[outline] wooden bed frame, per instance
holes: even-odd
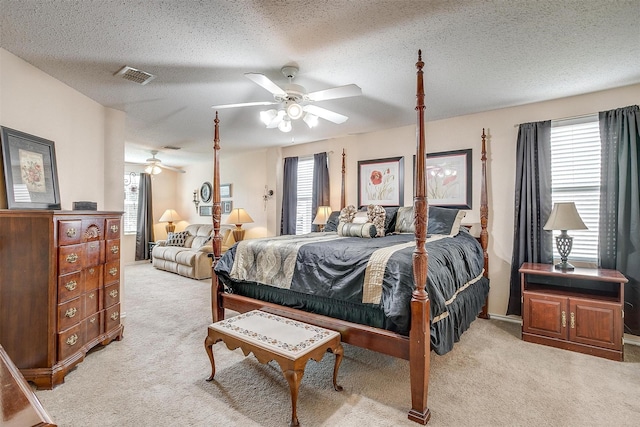
[[[423,62],[419,50],[417,66],[417,122],[416,185],[414,201],[416,249],[413,255],[413,268],[416,287],[412,295],[410,333],[408,337],[389,331],[306,312],[238,295],[224,293],[214,270],[212,274],[211,299],[213,322],[224,319],[224,308],[242,312],[258,309],[340,332],[343,342],[392,356],[408,360],[410,364],[411,408],[408,414],[409,419],[424,425],[428,422],[431,414],[427,404],[430,367],[430,306],[429,297],[426,291],[428,256],[425,246],[427,231],[426,164],[426,149],[424,125],[424,109]],[[221,213],[219,159],[219,121],[217,111],[214,124],[213,169],[213,224],[214,230],[213,245],[214,251],[213,268],[221,256],[221,242],[220,227]],[[482,141],[482,165],[480,223],[481,227],[480,241],[484,254],[484,276],[488,278],[488,234],[487,230],[488,214],[486,176],[486,136],[483,128]],[[342,177],[343,175],[341,202],[344,208],[344,180],[345,172],[343,152]],[[485,304],[479,317],[487,318],[487,305]]]

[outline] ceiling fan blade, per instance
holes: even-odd
[[[313,105],[308,105],[303,107],[304,111],[317,116],[324,119],[332,122],[338,124],[344,123],[348,118],[348,117],[338,113]]]
[[[210,108],[217,109],[224,109],[241,107],[258,106],[265,106],[277,104],[279,102],[271,101],[260,101],[256,102],[242,103],[231,104],[215,105]]]
[[[248,78],[268,91],[274,95],[285,97],[287,96],[286,92],[280,87],[267,77],[265,75],[258,73],[245,73],[244,75]]]
[[[307,96],[310,101],[319,101],[342,98],[362,95],[362,89],[358,86],[354,84],[348,84],[350,85],[341,86],[318,91],[309,93],[308,92]]]
[[[179,173],[185,173],[187,172],[181,169],[168,166],[158,163],[157,166],[159,166],[161,168],[173,171]]]

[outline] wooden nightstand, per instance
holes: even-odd
[[[572,271],[555,270],[553,265],[545,264],[525,263],[520,267],[523,308],[522,340],[593,355],[619,361],[623,361],[623,324],[624,284],[629,280],[616,270],[577,268]]]

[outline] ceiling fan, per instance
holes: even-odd
[[[158,174],[163,170],[161,169],[165,169],[180,173],[185,173],[184,170],[168,166],[162,164],[160,159],[156,158],[157,153],[158,155],[158,150],[151,150],[152,157],[147,159],[146,160],[146,165],[145,172],[154,175]]]
[[[315,127],[318,123],[318,117],[337,124],[344,123],[349,117],[333,111],[310,104],[314,102],[362,95],[362,91],[360,87],[354,84],[345,85],[313,92],[307,92],[305,88],[291,82],[300,70],[295,66],[284,66],[281,70],[282,74],[289,79],[289,83],[281,87],[263,74],[259,73],[244,73],[245,77],[267,90],[273,95],[274,100],[232,104],[215,105],[211,108],[218,109],[257,106],[279,105],[279,107],[260,112],[260,118],[267,128],[277,128],[284,132],[289,132],[292,128],[291,121],[302,118],[309,128]]]

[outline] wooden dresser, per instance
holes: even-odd
[[[104,345],[122,338],[123,327],[120,321],[120,256],[121,212],[85,211],[68,211],[0,210],[0,343],[25,378],[40,387],[49,389],[63,382],[66,374],[83,359],[90,349],[100,344]]]

